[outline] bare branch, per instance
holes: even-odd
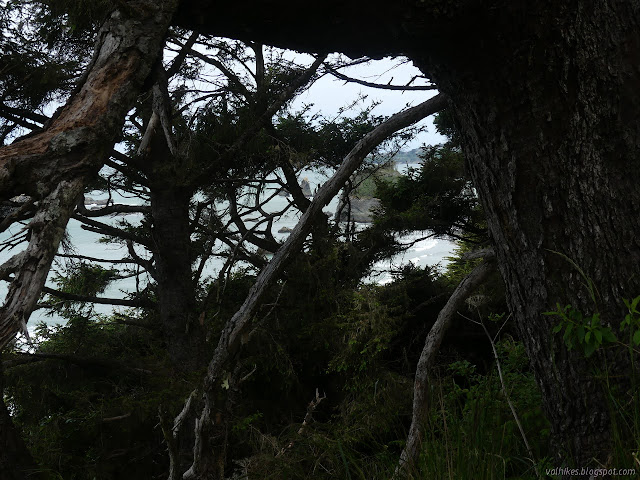
[[[489,247],[484,249],[477,250],[465,253],[466,254],[461,255],[460,260],[469,260],[481,258],[490,259],[495,257],[495,252],[493,248]]]
[[[193,31],[183,46],[178,54],[174,59],[170,67],[166,72],[166,77],[169,78],[173,77],[179,70],[187,56],[196,42],[198,38],[199,34]]]
[[[153,372],[147,369],[134,367],[119,361],[108,359],[82,357],[75,355],[48,353],[18,353],[15,360],[9,360],[3,361],[3,366],[8,367],[18,366],[18,365],[46,360],[59,360],[68,362],[84,368],[100,368],[115,369],[127,371],[134,373],[152,374]]]
[[[196,478],[200,472],[202,438],[210,421],[211,410],[216,393],[214,391],[216,385],[220,380],[225,366],[229,358],[237,353],[250,324],[250,320],[258,307],[264,295],[276,280],[290,258],[300,250],[318,216],[371,151],[390,135],[444,108],[447,98],[441,94],[421,104],[394,115],[366,135],[348,154],[334,175],[320,188],[306,211],[286,241],[278,250],[269,264],[261,271],[243,304],[233,317],[228,321],[221,333],[217,347],[209,364],[204,383],[204,394],[205,406],[196,427],[195,435],[194,458],[192,466],[183,476],[184,480]]]
[[[83,260],[100,263],[125,264],[131,264],[136,262],[130,259],[104,259],[93,257],[86,256],[75,254],[71,254],[57,253],[56,257],[68,258],[72,259]]]
[[[125,214],[138,213],[147,214],[151,213],[151,207],[144,205],[135,205],[113,204],[105,206],[104,207],[92,210],[87,209],[84,202],[79,202],[77,206],[77,213],[85,217],[98,217],[116,214]]]
[[[345,75],[330,67],[326,67],[326,71],[335,77],[350,83],[354,83],[373,88],[391,90],[410,91],[408,90],[417,91],[436,90],[438,87],[434,85],[423,85],[425,86],[410,85],[415,79],[415,77],[409,81],[407,85],[402,85],[380,84],[358,79]]]
[[[493,265],[489,262],[485,261],[474,269],[469,275],[462,280],[440,312],[427,337],[417,367],[414,385],[413,414],[406,445],[401,455],[399,464],[394,474],[393,479],[408,477],[410,468],[414,466],[419,456],[422,440],[424,422],[428,413],[428,405],[429,377],[433,363],[445,334],[449,327],[456,312],[468,297],[488,276],[493,270]]]
[[[89,231],[126,240],[130,240],[151,249],[151,242],[139,236],[121,229],[104,223],[89,219],[83,216],[76,214],[74,214],[70,217],[83,223],[82,228]]]
[[[142,298],[133,300],[124,299],[108,298],[89,296],[73,294],[53,289],[45,286],[42,290],[43,292],[64,300],[79,302],[100,304],[113,305],[132,307],[140,307],[153,308],[155,305],[150,301]]]

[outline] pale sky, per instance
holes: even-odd
[[[391,115],[405,108],[408,104],[414,106],[437,94],[437,90],[425,91],[397,91],[377,89],[368,87],[353,83],[347,83],[332,76],[327,75],[315,83],[310,89],[299,96],[293,103],[293,109],[299,109],[305,104],[314,103],[313,113],[320,112],[326,117],[334,116],[342,106],[350,103],[361,94],[367,95],[367,102],[376,101],[382,101],[380,105],[376,107],[373,113],[381,115]],[[365,81],[386,84],[393,78],[392,84],[404,85],[416,75],[420,75],[420,71],[409,62],[398,66],[399,59],[385,59],[341,70],[343,74]],[[421,122],[427,126],[427,131],[422,133],[413,141],[405,146],[402,150],[407,150],[419,147],[424,143],[429,144],[443,143],[447,139],[436,132],[432,116]]]

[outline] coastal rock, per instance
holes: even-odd
[[[309,181],[307,177],[306,177],[301,180],[300,185],[303,195],[308,198],[312,196],[311,186]],[[278,195],[281,196],[287,197],[291,194],[290,193],[286,188],[282,188],[278,191]]]
[[[293,229],[292,229],[288,227],[284,226],[285,227],[281,227],[278,231],[278,233],[291,233]]]
[[[311,187],[307,177],[303,178],[300,185],[304,196],[308,198],[312,196]]]
[[[85,206],[93,205],[104,206],[108,205],[109,201],[109,199],[94,199],[90,197],[85,197]]]
[[[380,201],[375,198],[361,198],[353,196],[354,197],[349,197],[350,205],[350,211],[349,213],[349,208],[345,203],[344,199],[342,197],[335,214],[334,217],[339,222],[347,221],[347,215],[350,213],[350,220],[359,223],[372,223],[372,210],[376,208],[380,205]],[[337,214],[341,211],[340,218],[337,218]]]

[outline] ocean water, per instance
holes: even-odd
[[[399,269],[401,265],[411,263],[419,267],[438,265],[445,268],[447,262],[446,257],[450,255],[454,247],[453,243],[443,239],[427,238],[429,232],[416,232],[401,238],[402,243],[416,242],[408,250],[392,259],[376,264],[371,275],[362,281],[370,283],[384,284],[393,280],[393,272]],[[105,259],[119,259],[127,256],[127,248],[122,245],[99,242],[100,235],[85,230],[77,220],[71,220],[68,225],[67,232],[75,253],[80,255]],[[143,277],[137,286],[135,278],[129,278],[113,282],[101,296],[107,298],[124,298],[127,294],[143,288],[150,279]],[[299,212],[292,208],[274,222],[273,227],[274,237],[279,241],[285,241],[288,233],[277,233],[283,227],[294,228],[300,216]],[[65,322],[62,318],[55,316],[46,316],[42,310],[36,310],[31,316],[28,325],[30,332],[40,320],[50,325]],[[313,171],[303,171],[299,177],[308,179],[312,193],[327,179],[326,175]],[[270,213],[283,210],[289,201],[284,196],[276,196],[266,204],[265,211]],[[134,225],[142,219],[142,214],[131,214],[123,217],[115,216],[98,218],[97,220],[114,225],[124,218]],[[215,257],[207,263],[203,272],[203,277],[216,275],[224,263],[219,258]],[[95,305],[95,312],[101,314],[127,310],[126,307],[103,305]],[[57,260],[54,264],[47,283],[50,287],[55,288],[54,277],[60,272],[61,260]],[[323,210],[332,218],[337,206],[338,200],[336,196]],[[140,200],[113,195],[114,200],[118,203],[135,204]],[[21,249],[0,252],[0,263],[5,261]],[[8,231],[2,234],[0,242],[19,231],[20,226],[14,226]],[[88,196],[97,200],[107,197],[100,192],[92,192]],[[7,291],[7,284],[0,281],[0,294],[3,299]],[[141,249],[135,249],[139,255],[144,256],[145,252]],[[400,171],[406,170],[407,165],[398,167]],[[226,205],[220,205],[221,210]]]

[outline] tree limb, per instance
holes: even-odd
[[[17,358],[13,360],[3,360],[3,367],[8,368],[24,364],[32,363],[51,359],[65,361],[83,367],[94,367],[123,370],[135,373],[142,373],[149,374],[154,373],[149,370],[141,368],[134,367],[119,361],[108,359],[93,358],[74,355],[47,353],[19,353],[15,355]]]
[[[98,33],[94,55],[77,89],[59,114],[52,119],[44,130],[34,135],[0,148],[0,199],[7,199],[25,193],[40,201],[39,208],[29,225],[31,237],[0,313],[0,350],[20,331],[26,332],[26,322],[36,305],[71,214],[84,190],[87,180],[98,172],[120,134],[123,121],[161,50],[165,33],[178,4],[179,0],[167,0],[155,3],[144,2],[144,11],[131,12],[128,7],[113,12]]]
[[[488,276],[494,268],[491,262],[485,261],[478,266],[466,277],[459,284],[439,314],[427,337],[417,366],[414,385],[413,414],[406,445],[401,455],[399,464],[394,474],[393,479],[406,478],[409,474],[409,470],[415,465],[419,455],[423,434],[424,422],[428,413],[428,407],[429,375],[443,338],[452,321],[457,310],[467,298]]]
[[[209,365],[204,381],[204,394],[205,406],[196,427],[193,465],[183,476],[184,480],[196,478],[199,474],[203,437],[209,424],[212,406],[216,394],[214,390],[221,377],[227,361],[239,351],[243,337],[247,332],[252,317],[268,289],[276,280],[290,258],[300,250],[318,215],[322,214],[322,210],[340,190],[345,182],[373,149],[390,135],[444,108],[446,103],[446,96],[439,94],[421,104],[394,115],[363,137],[346,157],[334,175],[320,188],[306,211],[286,241],[278,250],[271,261],[260,273],[241,307],[227,323],[221,333],[218,344]]]
[[[131,307],[140,307],[153,308],[154,304],[150,301],[145,299],[138,299],[134,300],[124,299],[106,298],[82,295],[73,294],[53,289],[45,286],[42,290],[43,292],[64,300],[89,303],[124,306]]]
[[[424,91],[437,89],[438,87],[434,85],[416,86],[408,85],[402,85],[380,84],[366,81],[347,76],[330,67],[326,67],[326,70],[332,75],[349,83],[354,83],[373,88],[391,90],[407,91],[410,90],[414,91],[419,90]]]

